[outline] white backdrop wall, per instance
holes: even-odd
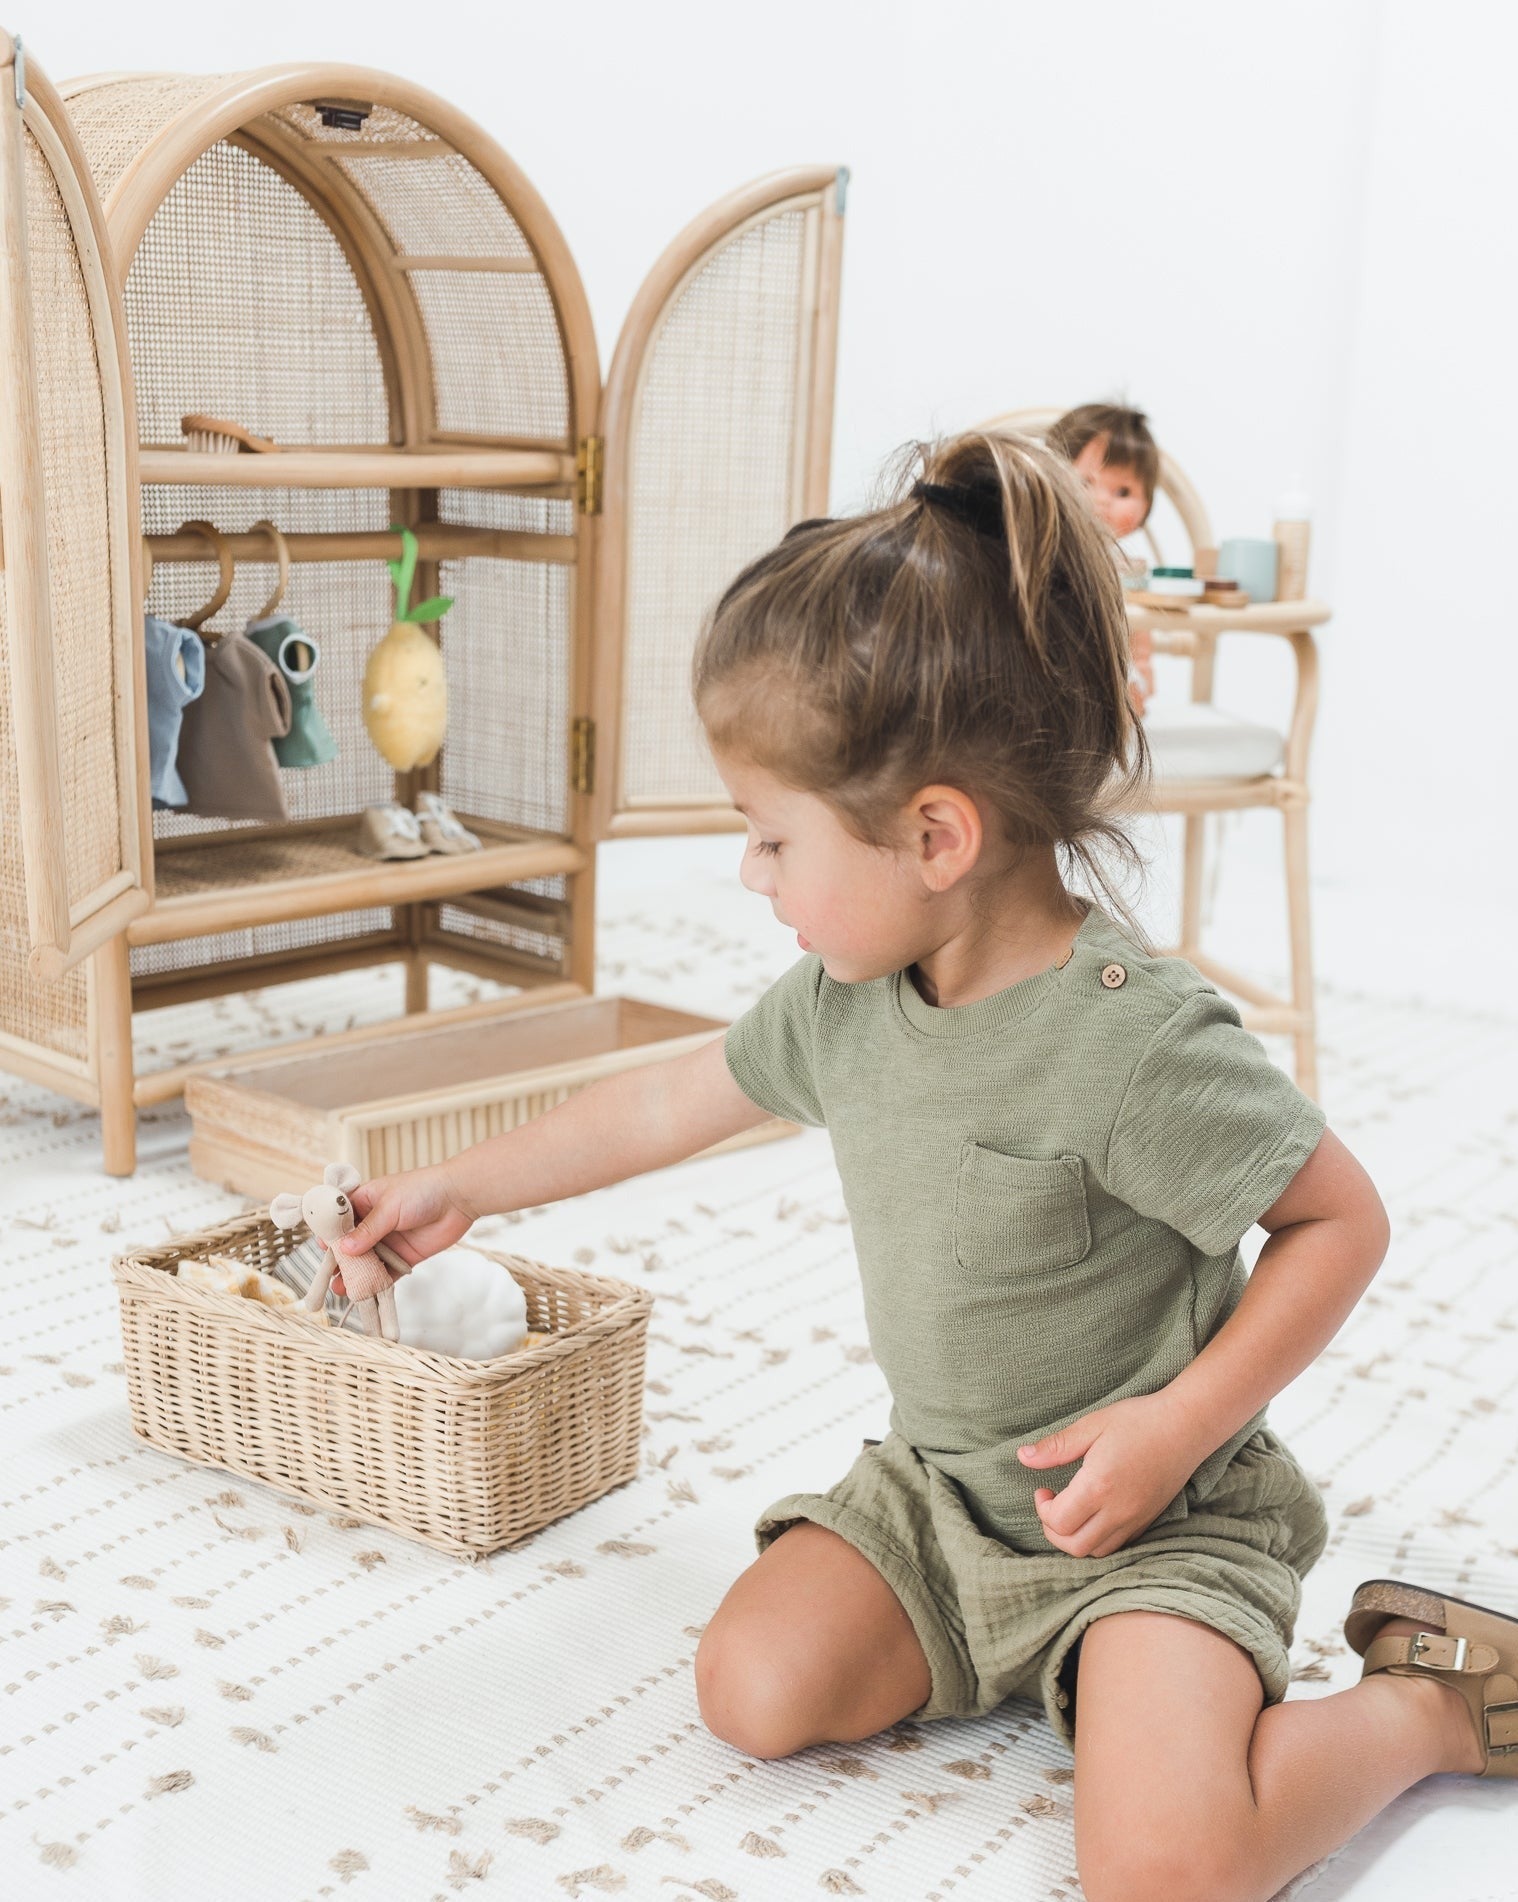
[[[13,0],[7,16],[55,78],[112,68],[224,70],[294,59],[340,59],[402,71],[471,111],[526,169],[562,225],[585,278],[605,361],[637,284],[674,231],[712,199],[751,176],[804,159],[851,165],[833,502],[855,508],[895,444],[1020,404],[1122,394],[1149,409],[1164,439],[1202,486],[1219,533],[1267,533],[1275,494],[1300,480],[1319,505],[1312,583],[1338,610],[1326,634],[1314,836],[1325,971],[1439,974],[1455,938],[1498,924],[1513,857],[1501,823],[1516,654],[1503,564],[1515,429],[1510,354],[1512,119],[1506,88],[1518,39],[1513,13],[1464,0],[1437,8],[1373,0],[1036,4],[1034,0],[772,0],[765,7],[657,0],[485,8],[455,0],[262,0],[255,10],[177,0],[126,10],[111,0]],[[1227,879],[1240,928],[1276,930],[1277,824],[1249,814],[1230,832]],[[1240,710],[1285,715],[1290,666],[1268,643],[1239,643],[1220,669],[1220,699]]]

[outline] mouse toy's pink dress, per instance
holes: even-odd
[[[369,1251],[358,1255],[335,1255],[336,1264],[349,1300],[356,1303],[377,1296],[393,1285],[394,1277],[377,1254]]]

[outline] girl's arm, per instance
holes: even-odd
[[[1259,1220],[1270,1233],[1234,1313],[1192,1363],[1159,1392],[1101,1408],[1019,1453],[1025,1466],[1038,1469],[1083,1460],[1080,1470],[1061,1493],[1039,1488],[1036,1498],[1046,1537],[1073,1556],[1107,1556],[1152,1522],[1205,1459],[1316,1358],[1340,1328],[1384,1258],[1390,1234],[1385,1208],[1365,1171],[1330,1129],[1326,1131],[1285,1192]]]
[[[768,1114],[740,1091],[727,1068],[721,1036],[679,1058],[638,1066],[589,1086],[543,1117],[465,1151],[445,1166],[458,1197],[478,1216],[511,1211],[577,1195],[680,1160],[766,1120]]]
[[[1364,1169],[1332,1131],[1326,1128],[1317,1146],[1280,1198],[1259,1219],[1269,1233],[1235,1312],[1193,1362],[1163,1391],[1199,1464],[1306,1368],[1334,1337],[1384,1260],[1391,1233],[1382,1200]]]
[[[680,1057],[636,1067],[592,1084],[544,1116],[477,1145],[436,1167],[375,1179],[352,1192],[356,1210],[363,1218],[339,1244],[341,1254],[359,1253],[388,1238],[403,1259],[419,1260],[458,1239],[476,1219],[571,1197],[682,1159],[763,1122],[769,1114],[740,1092],[727,1067],[721,1036]]]

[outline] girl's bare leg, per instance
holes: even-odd
[[[872,1735],[920,1708],[928,1700],[932,1680],[925,1655],[902,1605],[879,1572],[847,1540],[811,1522],[800,1522],[786,1530],[734,1583],[702,1636],[694,1666],[702,1718],[715,1735],[753,1757],[780,1758],[815,1743],[853,1741]]]
[[[1078,1669],[1075,1804],[1077,1863],[1088,1902],[1263,1902],[1295,1875],[1342,1844],[1403,1790],[1432,1772],[1479,1770],[1480,1758],[1467,1708],[1457,1692],[1435,1680],[1376,1675],[1339,1694],[1262,1708],[1263,1691],[1250,1655],[1213,1629],[1176,1615],[1132,1612],[1109,1615],[1086,1629]],[[1417,1630],[1414,1622],[1398,1618],[1384,1630]]]

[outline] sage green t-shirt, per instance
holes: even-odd
[[[871,1346],[893,1394],[892,1427],[958,1484],[985,1532],[1047,1550],[1032,1497],[1036,1486],[1062,1487],[1078,1468],[1024,1469],[1015,1449],[1107,1403],[1160,1390],[1192,1360],[1232,1312],[1247,1280],[1237,1243],[1285,1189],[1321,1138],[1325,1116],[1267,1057],[1234,1008],[1184,959],[1146,956],[1102,910],[1091,908],[1068,961],[960,1008],[928,1006],[905,971],[856,985],[829,980],[815,954],[794,965],[726,1034],[726,1062],[744,1095],[777,1115],[829,1128],[855,1238]],[[1264,1419],[1264,1409],[1207,1459],[1160,1519],[1182,1517]]]

